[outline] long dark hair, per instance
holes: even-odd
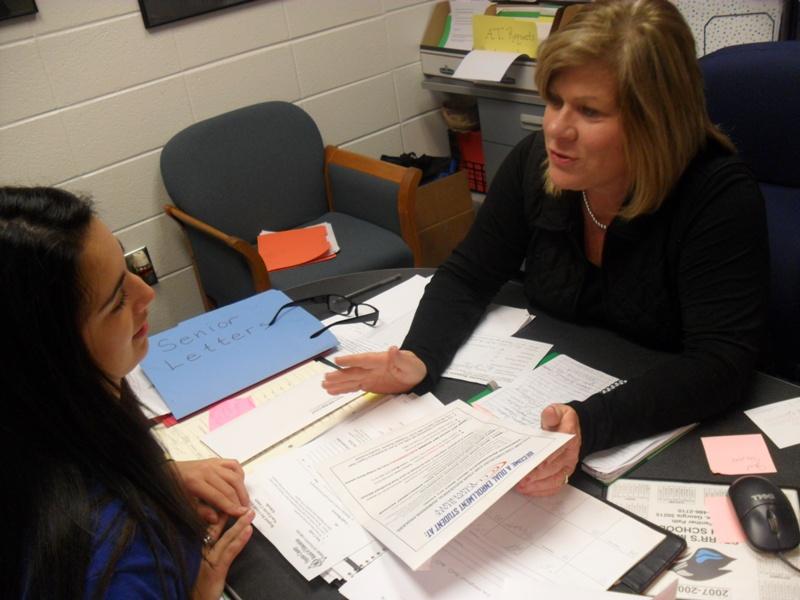
[[[165,462],[164,456],[135,400],[116,389],[91,359],[80,332],[86,300],[79,273],[79,257],[93,213],[90,203],[58,188],[0,188],[0,314],[5,322],[0,333],[0,403],[0,443],[4,463],[2,505],[8,533],[0,547],[0,589],[14,597],[82,598],[100,509],[110,497],[122,503],[120,537],[112,554],[118,557],[136,533],[143,536],[161,566],[157,547],[165,547],[182,574],[182,587],[189,593],[192,587],[187,571],[186,540],[199,545],[203,530],[180,484]],[[113,576],[113,558],[100,580],[97,593],[101,595]],[[164,568],[158,567],[163,587],[167,589]]]

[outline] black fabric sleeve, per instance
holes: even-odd
[[[514,148],[498,170],[485,200],[470,231],[448,259],[439,268],[426,289],[402,348],[414,352],[427,366],[427,376],[413,391],[420,394],[429,391],[438,381],[457,350],[474,329],[492,298],[503,284],[519,270],[525,255],[529,234],[526,224],[524,205],[524,193],[526,169],[539,167],[531,164],[531,150],[535,136],[529,136]]]
[[[703,206],[683,222],[678,251],[677,289],[682,321],[682,352],[666,362],[606,394],[596,394],[585,401],[569,403],[578,413],[582,435],[581,457],[593,452],[711,417],[740,402],[744,397],[762,345],[765,325],[769,269],[765,208],[757,183],[741,168],[706,184],[700,192]]]

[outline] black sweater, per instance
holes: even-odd
[[[585,257],[580,193],[566,192],[557,198],[544,193],[541,174],[545,151],[541,135],[533,134],[519,143],[500,167],[472,229],[429,283],[403,347],[414,352],[426,365],[429,373],[416,391],[430,390],[477,323],[491,299],[508,279],[517,273],[525,258],[524,289],[533,313],[538,307],[559,318],[602,325],[620,332],[642,344],[675,353],[670,359],[609,393],[593,395],[584,402],[571,402],[579,416],[583,441],[580,456],[712,416],[741,401],[759,355],[764,330],[768,282],[768,253],[765,210],[758,186],[744,164],[712,142],[695,157],[658,211],[627,221],[614,219],[607,230],[600,269],[591,264]]]

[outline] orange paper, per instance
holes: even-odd
[[[275,271],[330,258],[336,255],[326,256],[330,251],[330,245],[327,239],[327,231],[324,225],[258,235],[258,251],[269,271]]]
[[[776,469],[762,435],[758,434],[704,437],[701,438],[711,472],[726,475],[736,475],[766,473],[775,473]]]

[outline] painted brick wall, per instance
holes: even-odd
[[[433,154],[448,154],[445,126],[437,112],[440,98],[421,89],[418,44],[434,2],[415,0],[263,0],[149,30],[145,30],[136,0],[37,0],[40,14],[0,23],[0,183],[56,185],[94,196],[100,214],[127,248],[148,245],[160,279],[150,321],[155,332],[203,311],[182,235],[178,227],[162,214],[161,206],[169,200],[160,179],[158,162],[161,147],[174,134],[189,124],[232,109],[267,100],[287,100],[302,106],[316,120],[325,141],[373,156],[411,151]]]

